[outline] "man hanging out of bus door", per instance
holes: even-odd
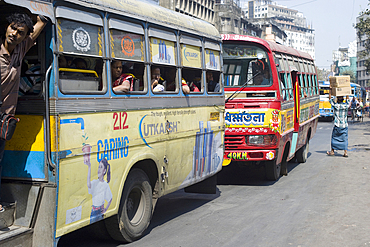
[[[32,20],[28,15],[21,13],[14,13],[7,17],[8,25],[5,30],[5,35],[0,38],[1,46],[0,52],[1,92],[1,100],[2,104],[1,108],[1,112],[14,115],[15,113],[18,97],[21,68],[22,61],[26,53],[34,44],[36,39],[43,29],[47,22],[46,18],[40,15],[37,17],[37,21],[34,26]],[[3,157],[5,146],[5,140],[0,140],[0,164]],[[4,210],[0,204],[0,212]],[[1,173],[1,166],[0,168],[0,175]]]
[[[327,155],[332,156],[334,155],[334,150],[344,150],[344,154],[343,157],[348,157],[347,148],[348,150],[348,129],[347,114],[349,106],[349,95],[346,96],[346,100],[347,101],[343,102],[343,96],[337,96],[337,102],[334,102],[334,99],[331,98],[331,88],[330,86],[329,95],[329,101],[333,109],[334,117],[334,125],[332,133],[331,142],[331,151],[327,151]]]

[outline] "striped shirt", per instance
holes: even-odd
[[[15,114],[18,97],[19,84],[20,80],[21,68],[22,61],[24,57],[27,52],[34,44],[30,36],[28,36],[19,44],[15,48],[11,55],[4,46],[1,38],[0,41],[1,46],[0,53],[0,61],[1,83],[1,98],[2,102],[1,111],[10,114]]]
[[[348,127],[347,117],[349,105],[349,103],[347,99],[346,103],[335,103],[333,98],[329,100],[330,103],[333,108],[334,118],[334,125],[340,128],[343,128]]]

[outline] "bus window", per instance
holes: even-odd
[[[109,28],[111,51],[111,57],[122,60],[120,66],[118,62],[112,62],[111,67],[113,91],[116,93],[142,91],[144,90],[144,83],[143,79],[144,71],[144,56],[145,52],[144,37],[144,30],[141,24],[130,22],[112,18],[114,19],[109,19]],[[121,71],[113,69],[118,66],[122,67]],[[123,82],[127,76],[129,80],[124,83]],[[121,75],[115,74],[121,72]],[[130,88],[127,88],[128,84]]]
[[[205,41],[205,66],[207,70],[206,72],[206,76],[207,92],[210,93],[217,93],[221,92],[221,75],[220,68],[221,70],[220,49],[220,45],[213,42],[207,41]]]
[[[234,86],[243,85],[241,84],[240,83],[240,74],[242,66],[241,61],[225,61],[224,68],[224,73],[225,81],[224,79],[225,86]]]
[[[306,90],[306,94],[309,96],[311,96],[311,87],[312,83],[311,82],[311,78],[310,74],[307,74],[307,79]]]
[[[285,64],[286,74],[287,87],[286,88],[288,94],[289,100],[292,100],[293,98],[293,86],[291,78],[291,75],[290,70],[291,72],[290,66],[288,62],[287,57],[284,55],[282,55],[282,63],[284,63]]]
[[[213,92],[217,93],[221,92],[220,88],[221,82],[221,74],[219,71],[215,71],[209,70],[207,71],[206,72],[207,92],[209,93],[213,93]]]
[[[178,86],[177,73],[176,67],[170,66],[163,66],[155,65],[151,67],[151,87],[152,91],[156,93],[161,92],[174,92],[176,91]]]
[[[190,92],[198,93],[201,92],[202,86],[201,77],[202,79],[202,71],[198,69],[184,68],[182,70],[182,82],[186,82],[190,89]]]
[[[142,91],[144,90],[143,76],[144,74],[144,63],[139,63],[117,60],[113,60],[111,63],[111,74],[113,91],[116,93]]]
[[[58,60],[59,62],[59,68],[60,90],[64,93],[89,93],[103,90],[103,82],[102,78],[103,70],[103,60],[100,58],[60,55]]]
[[[288,88],[287,77],[285,72],[280,72],[279,75],[281,91],[282,91],[283,101],[285,101],[289,100],[289,94],[288,90],[289,90]]]
[[[319,93],[319,88],[318,84],[317,77],[318,76],[314,75],[315,87],[315,95],[318,95]]]
[[[270,67],[266,59],[259,59],[255,60],[252,60],[249,65],[252,69],[252,74],[248,73],[247,79],[248,78],[253,78],[253,79],[250,84],[249,82],[248,85],[251,86],[271,86],[272,82],[270,74]]]
[[[284,101],[288,100],[287,85],[286,75],[284,71],[285,71],[285,64],[280,54],[274,54],[274,58],[278,73],[278,74],[280,93],[282,96],[283,101]]]
[[[59,65],[59,76],[60,78],[59,85],[61,92],[66,94],[71,93],[85,93],[90,94],[94,92],[105,91],[105,87],[106,83],[103,79],[103,73],[104,63],[102,58],[103,54],[104,41],[101,37],[103,36],[103,22],[99,15],[85,12],[81,12],[77,17],[75,11],[65,7],[58,7],[56,11],[57,21],[57,38],[58,42],[57,47],[60,53],[59,62],[63,63]],[[65,66],[63,56],[66,56],[67,64]],[[76,17],[75,21],[70,19]],[[86,17],[89,20],[87,24]]]
[[[314,75],[311,75],[311,93],[312,91],[311,95],[314,96],[316,93],[316,88],[315,84],[316,84]]]
[[[176,70],[176,59],[175,55],[176,45],[176,35],[172,32],[154,28],[149,28],[149,36],[153,36],[150,39],[150,48],[151,60],[154,64],[151,66],[151,70],[150,87],[152,91],[156,93],[172,91],[172,90],[176,91],[178,86],[177,83],[170,85],[167,91],[167,83],[174,83],[172,82],[167,82],[164,77],[173,77],[171,76],[167,75],[173,73],[173,70]],[[172,86],[176,86],[175,88]]]
[[[302,99],[305,95],[304,92],[305,88],[304,83],[302,79],[302,74],[300,73],[298,74],[297,75],[298,79],[300,88],[300,96]]]
[[[244,84],[248,87],[260,86],[265,87],[271,86],[272,82],[270,64],[266,51],[256,46],[252,46],[246,45],[241,46],[230,44],[226,44],[223,46],[224,52],[224,66],[226,66],[225,70],[225,86],[241,86]]]
[[[287,82],[288,87],[286,88],[289,90],[287,90],[289,94],[289,99],[293,99],[293,86],[291,78],[291,73],[287,73],[287,80],[288,84]]]
[[[183,66],[182,73],[182,83],[186,83],[190,89],[190,93],[194,92],[195,93],[203,92],[202,72],[202,55],[201,40],[198,39],[191,36],[182,35],[180,40],[181,46],[180,45],[181,51],[181,65]]]

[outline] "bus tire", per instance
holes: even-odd
[[[284,150],[283,156],[281,162],[281,164],[280,175],[285,176],[289,175],[288,174],[288,161],[287,161],[289,150],[289,145],[287,145]]]
[[[267,180],[274,181],[278,180],[280,176],[281,164],[275,164],[277,163],[277,159],[275,159],[271,161],[266,161],[265,164],[265,173]]]
[[[296,158],[298,163],[305,163],[307,160],[309,148],[309,137],[307,137],[307,140],[306,144],[299,149],[296,154]]]
[[[147,175],[140,169],[133,169],[129,174],[125,184],[117,217],[112,217],[106,220],[106,226],[109,233],[113,239],[123,242],[132,242],[142,237],[150,222],[152,215],[152,189]]]

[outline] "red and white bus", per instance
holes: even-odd
[[[315,135],[319,114],[319,90],[316,69],[312,57],[308,54],[276,43],[253,37],[240,35],[222,34],[223,45],[224,86],[226,102],[225,123],[226,127],[225,134],[225,141],[224,166],[234,163],[265,165],[267,180],[276,180],[282,175],[287,175],[287,162],[295,157],[300,162],[306,162],[309,148],[309,140]]]

